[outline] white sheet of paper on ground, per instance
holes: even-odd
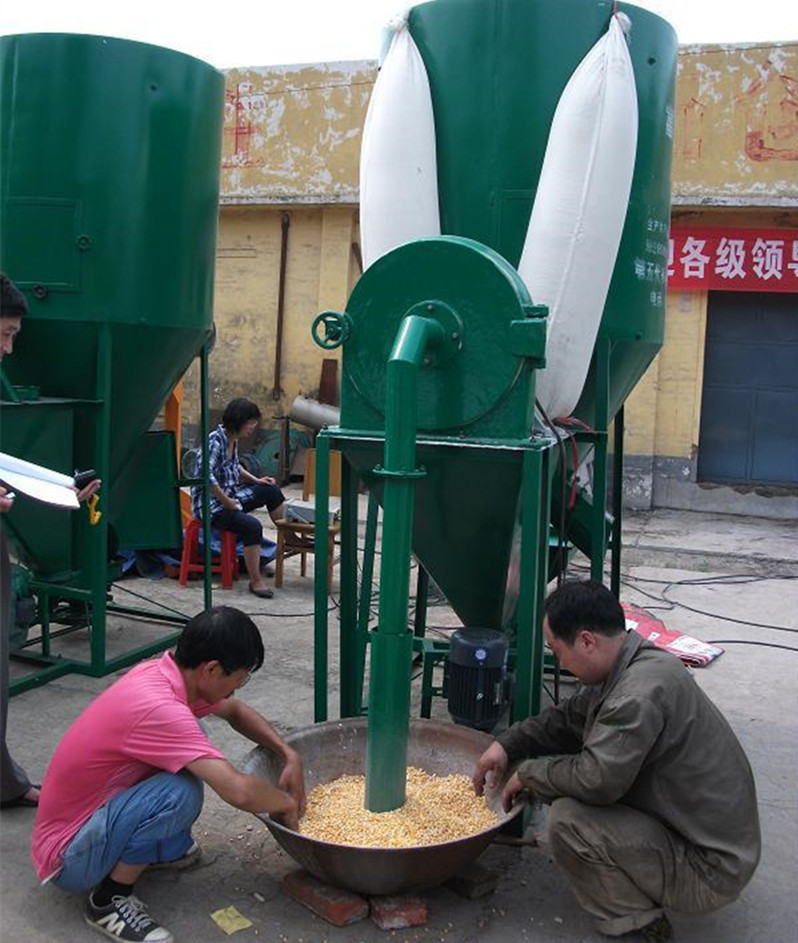
[[[74,488],[74,480],[69,476],[61,474],[43,466],[22,460],[5,453],[0,453],[0,479],[8,488],[36,500],[61,507],[75,509],[80,506]]]
[[[393,25],[395,33],[374,87],[364,125],[360,169],[360,220],[362,252],[364,269],[390,250],[411,240],[440,235],[435,130],[429,81],[423,60],[407,27],[406,18],[399,17]]]
[[[629,201],[637,148],[638,112],[634,73],[622,25],[630,23],[624,14],[612,18],[608,32],[593,46],[574,72],[560,97],[553,120],[519,269],[535,303],[549,306],[546,369],[537,373],[537,398],[551,418],[568,416],[576,406],[586,378],[618,252]]]

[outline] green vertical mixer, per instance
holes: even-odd
[[[619,546],[623,403],[662,344],[664,329],[664,259],[667,255],[676,38],[668,24],[650,13],[621,4],[633,22],[629,45],[639,111],[636,161],[625,225],[587,381],[574,415],[579,431],[541,421],[535,407],[536,371],[545,366],[547,313],[516,272],[539,179],[553,114],[565,85],[585,54],[607,30],[614,4],[595,0],[504,0],[436,0],[411,9],[408,27],[426,67],[434,113],[441,237],[415,240],[388,252],[366,269],[342,313],[324,312],[313,325],[320,346],[343,346],[341,423],[318,437],[318,480],[324,482],[329,447],[343,452],[340,632],[340,713],[344,718],[362,714],[366,651],[371,650],[368,693],[367,806],[377,812],[403,803],[412,651],[420,652],[428,685],[428,664],[442,653],[422,636],[426,574],[434,580],[465,627],[498,630],[511,640],[511,662],[515,677],[514,718],[538,712],[544,662],[541,612],[550,573],[551,546],[569,541],[589,555],[593,577],[602,578],[605,554],[613,545],[616,588]],[[323,721],[327,713],[326,542],[320,539],[316,562],[316,716]],[[582,456],[594,449],[593,487],[574,486],[574,507],[563,507],[563,496],[576,469],[567,468],[565,440]],[[377,503],[383,507],[379,619],[375,629],[367,628]],[[374,496],[366,529],[366,550],[358,602],[356,491],[360,479]],[[420,568],[415,631],[407,626],[411,550]],[[615,419],[614,516],[608,515],[608,433]],[[326,521],[327,493],[318,495],[318,520]]]
[[[94,468],[103,481],[97,518],[82,510],[69,514],[22,498],[4,518],[22,562],[31,570],[44,632],[38,663],[46,667],[22,683],[29,686],[70,670],[105,673],[169,645],[174,636],[108,660],[105,649],[106,598],[114,547],[175,547],[182,542],[174,436],[148,431],[169,393],[211,334],[224,86],[223,74],[197,59],[158,47],[100,36],[32,34],[0,38],[0,266],[26,294],[30,309],[13,355],[4,361],[1,450],[70,475],[75,468]],[[91,627],[91,659],[84,664],[57,657],[50,651],[49,619],[65,608],[87,616]]]

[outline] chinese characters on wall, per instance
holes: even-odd
[[[692,290],[728,290],[798,292],[798,231],[789,229],[707,228],[674,227],[670,234],[667,264],[668,287]]]

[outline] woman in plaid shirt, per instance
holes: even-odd
[[[244,398],[236,398],[229,403],[224,411],[221,424],[211,432],[208,439],[211,525],[214,529],[231,531],[241,538],[250,592],[261,598],[271,598],[274,592],[264,583],[260,570],[260,554],[262,539],[262,523],[249,512],[265,506],[274,522],[284,516],[284,495],[271,476],[255,477],[239,463],[238,440],[253,433],[261,418],[260,408],[253,402]],[[202,520],[202,487],[192,487],[192,510],[196,519]],[[201,474],[202,455],[200,451],[196,473]]]

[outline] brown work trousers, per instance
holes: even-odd
[[[663,914],[663,906],[686,913],[705,913],[719,908],[736,898],[714,892],[701,877],[691,861],[686,842],[656,819],[632,808],[618,805],[606,806],[590,806],[570,798],[560,798],[552,803],[549,819],[549,835],[554,856],[582,907],[595,917],[597,931],[608,936],[618,936],[644,927]]]

